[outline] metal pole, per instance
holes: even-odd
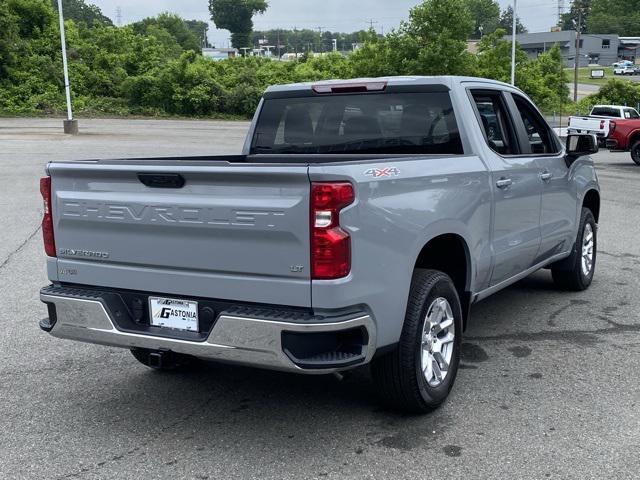
[[[511,71],[511,85],[515,86],[515,78],[516,56],[516,40],[517,28],[516,30],[517,18],[516,12],[517,4],[517,0],[514,0],[513,5],[513,13],[512,36]]]
[[[576,1],[578,12],[578,17],[576,37],[576,50],[574,66],[574,102],[578,102],[578,80],[580,61],[580,45],[582,22],[582,6],[581,2]]]
[[[67,118],[70,122],[73,118],[71,102],[70,87],[67,58],[66,45],[62,0],[58,0],[59,19],[60,27],[60,31],[62,50],[62,54],[64,74],[65,88],[67,108]]]

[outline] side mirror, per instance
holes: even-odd
[[[571,134],[567,136],[566,145],[566,153],[567,165],[569,166],[578,158],[582,156],[591,155],[597,153],[599,150],[598,141],[596,135],[590,134],[577,135]]]

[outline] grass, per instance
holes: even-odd
[[[587,84],[601,86],[605,84],[609,80],[613,78],[624,80],[628,80],[628,77],[622,76],[617,76],[613,74],[613,67],[581,67],[578,72],[578,83],[583,84]],[[604,78],[598,79],[592,79],[590,76],[591,70],[596,70],[598,69],[602,69],[606,72]],[[571,82],[573,82],[574,74],[574,68],[567,68],[565,70]]]

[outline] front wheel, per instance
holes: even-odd
[[[407,310],[399,343],[395,350],[373,361],[371,366],[373,379],[383,400],[392,407],[404,411],[416,413],[428,412],[442,404],[447,397],[454,383],[460,359],[460,349],[462,329],[462,312],[459,298],[453,282],[445,273],[438,271],[417,269],[413,275]]]
[[[574,249],[571,256],[567,259],[552,267],[552,277],[557,286],[566,290],[579,291],[586,290],[592,282],[595,271],[597,251],[597,225],[594,217],[591,211],[586,208],[582,208],[581,219]]]
[[[632,146],[630,150],[632,160],[638,165],[640,165],[640,140],[635,142]]]

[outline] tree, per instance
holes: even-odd
[[[66,19],[70,19],[76,22],[83,22],[89,26],[93,26],[99,24],[113,26],[111,19],[104,15],[99,7],[92,4],[87,4],[82,0],[63,0],[62,5],[63,11]],[[51,0],[51,3],[56,12],[58,7],[57,0]]]
[[[192,31],[184,20],[177,15],[165,12],[155,17],[146,18],[139,22],[132,24],[135,33],[142,35],[148,35],[155,33],[156,37],[161,38],[163,34],[157,30],[162,29],[173,37],[184,51],[192,50],[196,52],[200,52],[202,43],[201,38]]]
[[[592,0],[590,12],[587,21],[587,31],[591,33],[604,34],[617,34],[621,36],[640,36],[640,0]]]
[[[373,30],[368,33],[369,37],[362,48],[351,56],[356,74],[365,76],[384,75],[416,75],[467,74],[473,72],[474,58],[466,49],[466,42],[474,27],[474,22],[466,6],[465,0],[426,0],[409,11],[409,21],[402,22],[398,31],[393,31],[383,38],[379,38]]]
[[[498,2],[494,0],[466,0],[466,5],[471,15],[475,21],[474,31],[471,38],[479,38],[483,35],[489,34],[495,31],[499,24],[501,11]]]
[[[11,65],[16,61],[17,57],[16,52],[18,43],[20,41],[18,25],[18,19],[13,13],[6,2],[0,2],[0,83],[4,79],[8,78]]]
[[[512,43],[504,39],[505,34],[505,30],[499,28],[493,33],[484,36],[478,44],[478,57],[477,70],[476,74],[481,77],[491,78],[505,82],[509,82],[511,74],[511,53]],[[526,53],[517,44],[516,55],[516,63],[519,67],[527,63],[529,59]]]
[[[209,7],[211,18],[219,29],[225,29],[231,32],[232,45],[236,48],[251,47],[250,36],[253,29],[253,21],[252,19],[255,14],[264,13],[268,7],[267,0],[209,0]]]
[[[465,0],[427,0],[410,10],[409,21],[402,24],[398,32],[389,35],[389,46],[393,64],[398,73],[409,74],[435,75],[440,74],[465,74],[469,72],[472,65],[471,55],[466,51],[466,42],[474,27],[474,22],[469,11],[465,7]]]
[[[395,69],[398,67],[390,65],[390,61],[392,54],[390,44],[387,38],[381,38],[372,30],[362,36],[362,46],[349,57],[353,65],[354,73],[356,77],[377,77],[398,74],[401,73]]]
[[[512,6],[510,6],[502,12],[499,23],[499,28],[503,29],[510,34],[512,33],[513,17],[513,10]],[[518,34],[527,33],[527,29],[521,22],[519,17],[516,17],[516,33]]]
[[[567,84],[569,80],[564,67],[560,48],[557,44],[546,52],[541,54],[535,59],[524,64],[516,78],[517,85],[531,97],[538,107],[545,111],[554,111],[561,110],[566,103],[569,92]]]
[[[516,50],[516,85],[528,94],[541,109],[548,111],[559,109],[566,101],[569,91],[567,85],[568,79],[564,70],[559,45],[555,46],[547,52],[539,55],[536,59],[531,60],[518,44]],[[511,59],[511,42],[504,39],[505,31],[499,28],[494,34],[485,35],[478,45],[478,66],[477,75],[482,77],[491,78],[505,82],[510,81]]]
[[[587,33],[587,21],[591,8],[591,0],[583,0],[581,1],[574,1],[571,6],[570,11],[562,14],[559,26],[564,30],[576,30],[578,25],[579,15],[582,14],[581,29],[581,33]]]
[[[189,29],[197,38],[201,40],[201,44],[202,48],[210,48],[211,46],[208,40],[208,34],[209,26],[208,22],[197,20],[185,20],[185,23]]]

